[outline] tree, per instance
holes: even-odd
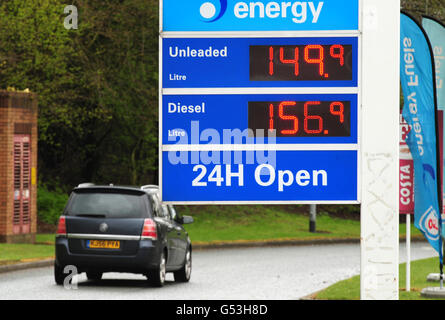
[[[137,184],[156,182],[157,175],[158,119],[158,1],[132,0],[123,2],[109,1],[96,2],[78,0],[81,18],[89,22],[76,40],[76,44],[80,51],[81,61],[90,80],[89,87],[93,88],[95,98],[100,106],[109,112],[110,120],[106,125],[100,124],[94,125],[95,131],[91,132],[90,140],[101,144],[88,151],[89,159],[85,175],[94,179],[105,180],[112,177],[114,182]],[[98,127],[102,127],[102,132],[98,132]]]
[[[73,3],[78,8],[79,16],[78,30],[66,30],[63,25],[65,4],[60,0],[38,0],[34,1],[4,0],[0,5],[0,87],[28,88],[39,95],[39,178],[46,183],[55,181],[69,188],[82,181],[110,182],[127,184],[156,183],[157,171],[157,79],[158,1],[137,0],[117,1],[96,1],[80,0]]]
[[[14,87],[18,89],[28,88],[32,91],[37,93],[39,98],[39,172],[52,180],[66,176],[65,163],[70,166],[71,174],[77,174],[76,169],[69,160],[75,161],[77,155],[81,154],[81,148],[75,143],[84,133],[84,123],[87,117],[93,117],[104,118],[103,113],[90,110],[84,97],[82,67],[76,63],[79,55],[73,45],[71,33],[60,24],[64,7],[56,0],[41,0],[26,2],[19,0],[5,0],[0,5],[0,71],[0,87]]]
[[[437,19],[444,21],[445,19],[445,4],[443,0],[401,0],[401,5],[402,9],[407,11],[418,18],[422,15],[427,15],[435,17]]]

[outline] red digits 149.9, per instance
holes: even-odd
[[[304,47],[304,63],[318,65],[318,74],[323,77],[329,78],[329,74],[325,72],[325,50],[324,46],[317,44],[311,44]],[[300,74],[300,66],[299,55],[300,51],[298,46],[293,47],[293,56],[288,53],[285,53],[285,47],[278,47],[279,55],[280,64],[289,64],[293,65],[294,73],[297,78]],[[345,62],[344,55],[344,46],[337,44],[329,46],[329,54],[333,59],[337,59],[340,66],[344,66]],[[268,72],[271,77],[275,74],[275,53],[274,46],[269,46],[268,55],[268,65],[269,63]]]

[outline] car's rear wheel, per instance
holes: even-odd
[[[187,250],[185,258],[184,266],[179,270],[175,272],[174,273],[174,280],[177,282],[187,282],[189,281],[191,277],[192,263],[191,248],[190,250],[190,246]]]
[[[161,255],[157,268],[153,270],[150,270],[147,275],[148,276],[148,280],[151,285],[157,287],[161,287],[163,286],[165,282],[166,272],[166,255],[164,250]]]
[[[54,275],[55,281],[57,285],[62,285],[64,281],[65,277],[65,274],[63,273],[64,267],[62,266],[60,266],[56,263],[54,263]]]
[[[96,281],[101,280],[103,273],[98,271],[87,271],[86,274],[88,279],[91,280]]]

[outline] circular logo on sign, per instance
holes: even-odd
[[[216,13],[216,9],[214,5],[213,4],[209,2],[206,2],[202,4],[200,8],[200,13],[202,17],[206,19],[210,19],[214,17]]]
[[[219,20],[224,14],[227,8],[227,0],[219,0],[219,8],[218,7],[217,1],[213,0],[213,2],[216,2],[216,5],[210,1],[207,1],[202,4],[199,9],[201,17],[203,18],[205,22],[213,22]],[[218,9],[219,9],[219,13],[218,14]]]
[[[421,216],[419,224],[420,224],[420,227],[425,234],[425,235],[429,240],[436,241],[438,240],[440,235],[439,232],[439,224],[438,217],[436,212],[431,205],[426,212]]]

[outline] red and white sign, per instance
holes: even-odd
[[[414,214],[414,163],[409,148],[406,143],[406,139],[407,135],[410,130],[409,126],[403,118],[400,114],[400,147],[399,170],[399,214]]]

